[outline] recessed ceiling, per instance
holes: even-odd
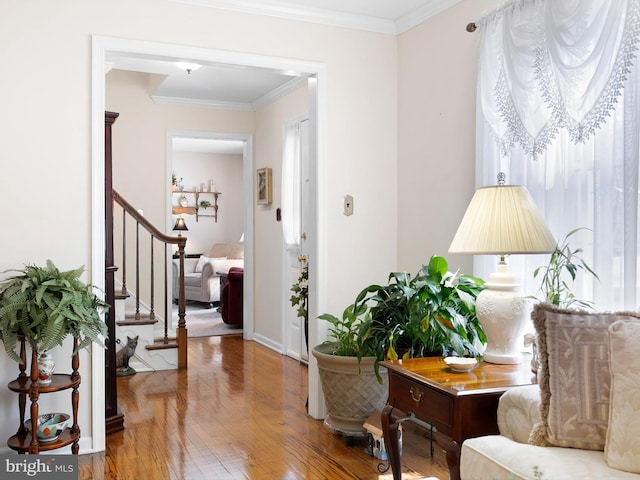
[[[302,84],[307,79],[288,72],[284,72],[263,68],[200,62],[198,60],[133,54],[117,52],[107,52],[106,59],[109,69],[123,70],[155,74],[163,77],[152,93],[152,98],[158,103],[170,103],[233,110],[243,110],[250,111],[276,98],[278,93],[284,94]],[[201,67],[188,73],[176,64],[183,61],[199,63]]]
[[[231,154],[242,155],[243,153],[244,142],[240,140],[227,140],[219,139],[197,138],[177,137],[173,139],[172,145],[174,151],[204,153]]]

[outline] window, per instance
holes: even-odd
[[[640,14],[637,0],[622,0],[603,3],[590,0],[567,2],[533,0],[528,2],[512,2],[479,22],[482,39],[478,77],[477,120],[477,186],[495,184],[498,172],[506,172],[508,184],[519,184],[527,187],[557,239],[562,239],[572,228],[587,227],[572,238],[571,245],[584,249],[582,256],[601,278],[599,282],[581,274],[572,288],[578,298],[594,301],[597,309],[638,309],[640,296],[638,273],[638,237],[640,98],[637,61],[633,55],[638,43]],[[533,278],[533,270],[547,261],[547,255],[514,256],[510,261],[512,272],[522,272],[524,293],[536,294],[540,283]],[[495,269],[495,259],[476,257],[476,274],[485,278]]]

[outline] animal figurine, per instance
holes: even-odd
[[[137,345],[139,336],[134,337],[132,338],[127,336],[127,343],[120,350],[116,352],[116,370],[121,372],[126,371],[130,369],[129,364],[130,358],[134,355]]]

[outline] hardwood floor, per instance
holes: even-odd
[[[254,342],[245,342],[240,336],[189,338],[189,367],[187,371],[161,371],[118,378],[118,402],[125,416],[125,430],[108,436],[106,452],[79,456],[79,479],[181,480],[186,479],[277,479],[288,480],[311,479],[380,480],[392,478],[390,471],[379,474],[376,469],[380,462],[364,452],[367,442],[361,438],[350,447],[344,438],[328,431],[320,421],[311,418],[306,411],[307,367]],[[445,458],[438,449],[433,460],[429,455],[429,442],[422,427],[407,422],[403,439],[403,480],[430,477],[440,480],[448,479]]]

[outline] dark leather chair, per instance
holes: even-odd
[[[235,267],[230,268],[227,276],[227,280],[222,289],[220,300],[220,304],[222,318],[225,323],[242,327],[243,323],[243,278],[244,268]]]

